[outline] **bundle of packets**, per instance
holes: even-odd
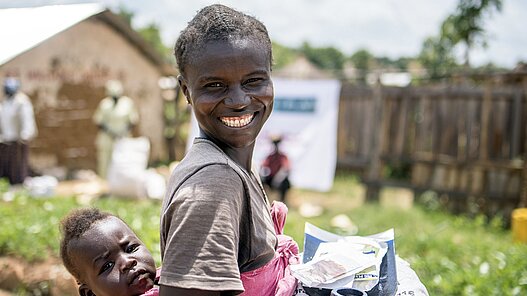
[[[363,291],[368,291],[368,295],[394,295],[397,289],[397,283],[395,265],[394,234],[393,229],[369,236],[340,236],[321,229],[306,222],[305,231],[304,248],[302,264],[291,265],[292,274],[306,287],[328,289],[351,288]]]

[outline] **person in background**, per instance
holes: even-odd
[[[18,184],[23,183],[24,179],[29,175],[29,166],[28,161],[29,149],[28,144],[37,134],[37,129],[35,121],[33,106],[27,95],[20,91],[20,81],[12,77],[7,77],[3,82],[4,94],[3,100],[0,103],[0,178],[7,178],[10,184]]]
[[[61,220],[60,228],[62,235],[60,246],[60,255],[64,265],[77,281],[79,285],[78,291],[80,296],[134,296],[138,295],[149,296],[159,296],[159,290],[156,284],[156,271],[155,262],[151,254],[143,243],[126,223],[116,216],[99,210],[95,208],[82,208],[73,210]]]
[[[123,95],[123,87],[120,81],[114,80],[109,80],[106,84],[106,91],[107,97],[103,98],[99,104],[97,109],[94,114],[93,119],[99,130],[96,140],[97,154],[97,165],[98,175],[102,178],[106,178],[109,165],[111,161],[111,157],[115,141],[120,138],[130,136],[132,128],[138,122],[139,118],[136,108],[132,99]]]
[[[277,190],[279,193],[279,197],[280,201],[285,203],[287,192],[290,188],[289,176],[290,170],[290,163],[288,157],[279,150],[279,145],[282,140],[283,139],[279,136],[272,137],[272,141],[274,148],[273,152],[266,157],[261,165],[260,174],[263,183],[270,187],[273,190]]]
[[[298,246],[292,239],[281,234],[287,211],[284,204],[277,202],[271,207],[258,174],[251,165],[257,135],[272,112],[274,97],[273,83],[271,79],[272,49],[270,38],[264,25],[255,18],[220,4],[214,4],[201,9],[179,36],[175,46],[175,54],[180,73],[178,79],[181,89],[192,109],[199,125],[200,134],[182,161],[175,167],[170,179],[161,210],[160,239],[162,266],[159,283],[160,295],[211,296],[215,295],[286,296],[293,294],[297,284],[296,279],[291,275],[289,267],[298,252]]]

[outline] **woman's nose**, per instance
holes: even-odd
[[[239,87],[232,89],[233,90],[228,93],[228,95],[224,100],[225,105],[229,106],[230,108],[237,109],[242,109],[248,106],[249,105],[251,100],[249,95],[240,88]]]
[[[137,265],[137,260],[134,258],[130,256],[124,256],[122,257],[121,272],[123,273],[131,269],[135,266]]]

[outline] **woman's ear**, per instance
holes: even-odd
[[[180,86],[181,90],[185,96],[187,101],[187,103],[191,105],[191,101],[189,92],[187,84],[183,76],[182,75],[178,75],[177,79]]]
[[[94,292],[87,286],[89,285],[84,284],[80,284],[78,291],[80,296],[96,296]]]

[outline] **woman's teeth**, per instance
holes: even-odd
[[[254,116],[254,114],[249,114],[238,117],[221,117],[220,119],[226,126],[238,128],[243,127],[249,124],[252,120]]]

